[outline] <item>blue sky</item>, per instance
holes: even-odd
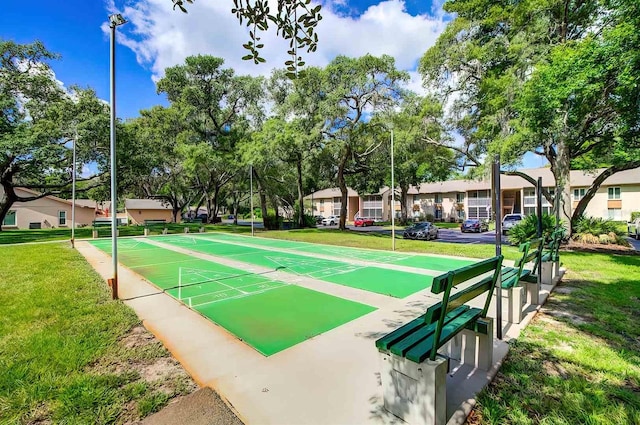
[[[281,54],[270,54],[275,58],[266,65],[247,70],[248,63],[238,63],[244,52],[240,45],[246,40],[246,30],[239,26],[229,11],[232,4],[230,0],[215,0],[222,8],[203,7],[213,0],[197,0],[187,16],[171,10],[171,0],[157,0],[130,2],[103,0],[66,0],[62,1],[22,0],[4,2],[0,16],[0,37],[26,44],[37,39],[43,42],[49,50],[60,54],[62,59],[51,62],[57,78],[67,86],[74,84],[95,89],[99,97],[109,100],[109,37],[103,27],[109,14],[115,11],[122,12],[131,22],[118,29],[117,64],[117,113],[120,118],[136,117],[140,109],[145,109],[157,104],[166,104],[163,96],[157,95],[152,78],[161,76],[164,68],[181,63],[186,56],[198,53],[215,54],[224,58],[230,66],[240,65],[239,73],[266,74],[275,66],[282,66]],[[342,19],[342,23],[351,26],[372,6],[379,5],[380,1],[363,0],[347,2],[337,1],[325,5],[325,18]],[[337,54],[366,53],[367,48],[349,48],[343,38],[344,49],[331,42],[315,62],[321,65]],[[430,14],[431,2],[409,0],[401,6],[406,8],[406,15]],[[171,28],[176,38],[187,37],[193,40],[193,45],[181,50],[179,45],[170,46],[162,37],[163,29]],[[234,34],[228,38],[230,31],[220,34],[210,28],[210,21],[225,21],[220,26],[233,26]],[[326,26],[320,30],[321,39],[331,38],[331,26]],[[405,61],[405,68],[414,68],[419,54],[415,53],[413,63]],[[272,51],[283,46],[277,40],[272,43]],[[209,19],[209,28],[203,22],[202,18]]]
[[[109,36],[101,30],[101,25],[107,21],[108,12],[103,1],[79,0],[22,0],[4,2],[0,16],[0,37],[20,43],[28,43],[38,40],[42,41],[48,49],[61,55],[61,59],[51,62],[58,79],[68,86],[75,84],[95,89],[99,97],[109,100]],[[155,85],[151,79],[151,72],[138,64],[134,52],[119,45],[116,50],[117,54],[117,112],[119,117],[133,117],[138,115],[138,110],[150,107],[161,102],[163,98],[155,94]]]
[[[0,37],[22,43],[41,40],[48,49],[61,55],[61,59],[51,62],[57,78],[67,86],[75,84],[93,88],[101,99],[109,100],[109,36],[106,22],[110,13],[121,12],[130,23],[118,28],[117,62],[117,114],[119,118],[132,118],[139,115],[139,110],[166,103],[164,96],[156,94],[155,81],[162,76],[166,67],[182,64],[187,56],[198,54],[210,54],[224,58],[226,65],[235,69],[238,74],[268,75],[273,67],[282,67],[286,57],[287,45],[272,33],[263,35],[267,64],[258,66],[240,59],[246,53],[241,46],[247,39],[247,29],[240,26],[230,11],[232,0],[197,0],[187,15],[172,10],[171,0],[139,0],[133,1],[109,0],[22,0],[4,2],[0,16]],[[318,29],[320,40],[318,52],[304,57],[310,65],[324,66],[338,54],[352,56],[389,54],[395,57],[397,66],[410,72],[412,79],[408,87],[418,92],[422,90],[420,77],[416,71],[418,60],[444,29],[449,17],[442,12],[440,4],[421,0],[324,0],[323,19]],[[541,166],[539,159],[528,156],[524,165],[528,167]]]

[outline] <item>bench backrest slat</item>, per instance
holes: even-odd
[[[443,299],[438,307],[432,309],[430,308],[425,315],[425,323],[429,324],[437,321],[437,326],[435,331],[433,348],[430,356],[431,360],[435,360],[437,350],[440,346],[440,338],[445,317],[450,311],[486,292],[487,292],[487,298],[481,316],[485,317],[492,298],[492,294],[500,273],[503,257],[500,255],[444,274],[435,278],[432,287],[432,293],[443,293]],[[493,273],[468,287],[451,295],[451,291],[454,286],[485,274],[492,271]]]

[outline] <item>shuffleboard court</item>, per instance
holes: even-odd
[[[322,245],[305,242],[289,241],[239,235],[214,233],[203,234],[197,236],[200,238],[241,243],[246,245],[261,246],[298,251],[303,252],[323,254],[340,258],[349,258],[380,263],[399,265],[444,272],[473,264],[474,260],[461,259],[437,256],[420,255],[409,253],[395,252],[363,249],[339,246]]]
[[[119,262],[141,275],[157,287],[227,330],[263,354],[269,356],[374,311],[374,307],[272,279],[266,275],[252,273],[204,260],[146,243],[143,239],[121,239],[119,243]],[[89,242],[109,255],[111,252],[111,242],[106,239]]]
[[[189,236],[171,235],[153,237],[149,239],[159,242],[184,247],[195,251],[219,256],[272,269],[278,269],[282,271],[385,295],[389,295],[398,298],[403,298],[430,287],[433,280],[432,276],[371,266],[370,267],[355,265],[335,260],[318,259],[285,251],[261,250],[257,246],[247,247],[248,253],[237,253],[238,245],[234,245],[222,240]],[[184,237],[190,239],[191,243],[185,247]]]

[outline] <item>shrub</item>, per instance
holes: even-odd
[[[624,240],[624,232],[620,231],[616,222],[609,219],[582,216],[575,222],[573,239],[579,242],[589,244],[612,244],[625,245],[629,244]]]
[[[533,239],[537,237],[537,215],[528,215],[519,223],[510,229],[508,235],[509,242],[515,245],[518,245]],[[545,239],[549,239],[551,234],[556,229],[556,223],[555,216],[547,214],[542,214],[542,235]]]
[[[582,216],[577,220],[574,229],[575,234],[589,233],[595,235],[614,233],[617,235],[622,235],[622,232],[618,229],[618,225],[610,219],[606,219]]]
[[[638,218],[640,218],[640,211],[635,211],[631,213],[630,221],[634,221]]]

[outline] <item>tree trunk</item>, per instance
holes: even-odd
[[[350,154],[350,149],[348,145],[347,145],[343,154],[340,160],[338,171],[338,185],[340,189],[341,193],[341,204],[339,224],[339,230],[346,230],[347,201],[348,192],[344,175],[346,164]]]
[[[298,180],[297,178],[298,200],[299,204],[298,223],[298,228],[304,228],[306,223],[305,224],[304,201],[303,183],[302,168],[302,156],[298,155],[297,161],[296,166],[297,164],[297,174]]]
[[[261,211],[263,219],[263,226],[265,230],[268,230],[267,206],[266,189],[261,178],[257,172],[255,167],[252,167],[253,176],[258,184],[259,195],[260,201]]]
[[[572,205],[570,183],[570,153],[563,137],[561,137],[556,146],[556,154],[555,161],[551,162],[551,169],[556,181],[557,191],[556,196],[560,196],[560,206],[559,217],[561,221],[561,225],[565,228],[567,237],[571,236]]]
[[[401,191],[400,195],[401,209],[401,222],[404,226],[408,221],[408,204],[407,206],[408,191],[409,187],[407,186],[400,186]]]

